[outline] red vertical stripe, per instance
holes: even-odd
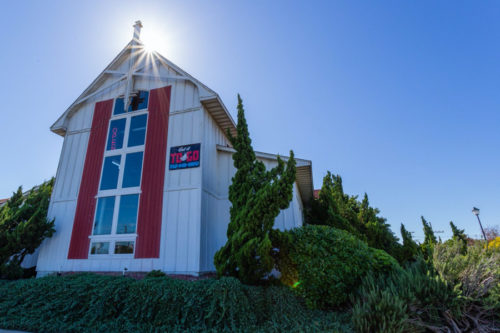
[[[171,86],[167,86],[162,88],[151,90],[148,110],[149,110],[145,151],[144,156],[140,201],[138,217],[137,234],[138,234],[135,253],[135,258],[158,258],[160,250],[163,192],[165,173],[167,141]]]
[[[108,100],[96,103],[93,118],[87,149],[83,172],[80,186],[73,227],[70,245],[68,255],[68,259],[84,259],[88,258],[89,244],[89,235],[91,234],[96,202],[95,196],[97,195],[103,158],[107,133],[108,123],[111,115],[113,100]]]

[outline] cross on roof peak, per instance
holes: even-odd
[[[143,26],[141,21],[139,20],[137,20],[134,25],[134,31],[133,38],[136,40],[140,40],[140,37],[141,29]]]

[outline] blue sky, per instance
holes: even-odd
[[[3,4],[0,19],[3,43],[0,59],[3,69],[0,78],[0,140],[2,147],[0,170],[0,198],[7,197],[20,185],[28,188],[55,175],[63,139],[49,131],[50,126],[131,39],[133,21],[143,20],[143,37],[153,41],[159,52],[219,93],[234,118],[237,92],[243,96],[255,150],[285,154],[292,148],[298,157],[313,160],[315,187],[319,188],[326,170],[342,175],[346,192],[352,194],[368,193],[372,204],[380,209],[398,235],[401,221],[421,240],[420,216],[424,215],[444,239],[450,236],[449,224],[450,219],[472,236],[481,234],[477,222],[471,212],[472,206],[480,207],[483,224],[500,225],[500,150],[500,3],[492,1],[319,1],[315,2],[267,1],[97,1],[65,2],[43,1],[30,4],[13,1]]]

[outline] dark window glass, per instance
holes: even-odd
[[[126,155],[125,169],[124,172],[122,188],[131,187],[135,187],[140,185],[143,154],[143,152],[138,152],[136,153],[131,153]]]
[[[96,235],[111,234],[112,223],[115,200],[115,197],[113,196],[111,197],[102,197],[98,199],[97,209],[95,217],[94,230],[93,234]]]
[[[116,115],[125,113],[124,106],[124,99],[122,98],[117,98],[115,102],[114,110],[113,114]]]
[[[132,254],[134,250],[134,242],[129,241],[127,242],[121,241],[115,243],[115,249],[114,253],[117,254]]]
[[[132,97],[129,109],[129,111],[134,111],[138,110],[147,109],[148,105],[148,101],[149,93],[148,91],[139,91],[137,95],[133,97]]]
[[[111,150],[120,149],[123,147],[124,134],[125,130],[126,119],[124,118],[120,119],[111,121],[108,136],[107,146],[107,150]]]
[[[143,145],[145,140],[146,127],[147,121],[147,114],[143,114],[145,115],[141,115],[133,117],[131,119],[130,129],[128,141],[128,147],[137,146]]]
[[[121,159],[121,155],[114,156],[110,156],[105,158],[102,177],[101,180],[100,190],[116,189],[118,180]]]
[[[138,208],[138,201],[139,195],[135,194],[133,195],[127,195],[121,196],[120,201],[120,205],[118,217],[117,230],[117,234],[135,233],[136,229],[137,214]]]
[[[148,105],[149,93],[148,91],[139,91],[136,96],[131,97],[129,106],[127,112],[135,111],[140,110],[147,109]],[[125,113],[124,108],[124,98],[116,98],[115,105],[113,114],[116,115]]]
[[[93,242],[91,248],[91,254],[109,254],[109,242]]]

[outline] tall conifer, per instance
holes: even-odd
[[[402,252],[403,262],[404,262],[415,259],[419,251],[419,249],[418,244],[414,241],[410,232],[406,230],[404,224],[401,224],[401,229],[400,229],[403,242]]]
[[[426,221],[426,220],[422,215],[421,218],[423,226],[424,236],[425,236],[424,241],[421,245],[422,250],[423,254],[426,259],[431,257],[434,246],[437,242],[434,232],[430,223]]]
[[[272,256],[272,246],[270,235],[275,219],[281,210],[288,207],[292,197],[296,171],[293,151],[290,151],[290,157],[286,165],[278,156],[278,165],[274,168],[267,171],[263,163],[257,160],[251,142],[241,97],[238,94],[238,113],[237,134],[235,138],[228,132],[229,140],[236,151],[233,155],[234,166],[237,170],[229,188],[229,199],[232,204],[230,211],[230,221],[227,231],[227,243],[215,254],[214,262],[219,276],[227,275],[236,277],[245,283],[254,284],[268,275],[276,265]]]

